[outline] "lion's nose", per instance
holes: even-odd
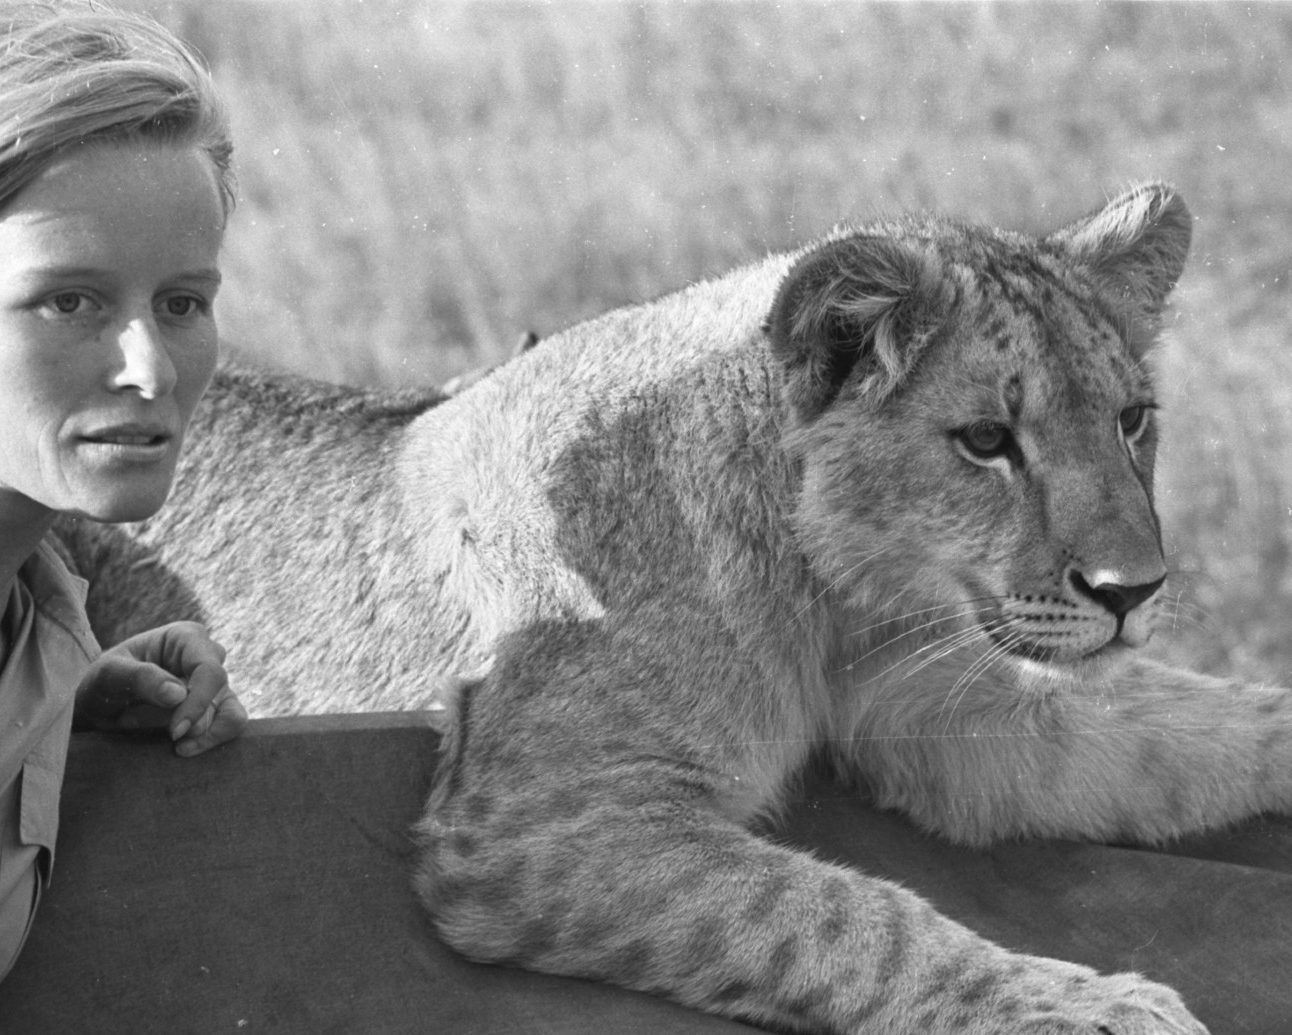
[[[1125,585],[1109,580],[1102,580],[1093,585],[1079,572],[1074,570],[1070,575],[1070,581],[1077,591],[1100,604],[1119,619],[1125,617],[1128,613],[1148,599],[1161,587],[1165,580],[1165,575],[1150,582],[1134,585]]]

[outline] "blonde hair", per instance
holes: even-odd
[[[202,59],[161,25],[147,17],[102,7],[0,4],[0,211],[66,148],[93,141],[134,140],[199,147],[212,161],[226,217],[233,209],[235,194],[231,165],[232,145],[227,114]]]

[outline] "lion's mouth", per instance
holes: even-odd
[[[1059,659],[1061,653],[1057,648],[1041,644],[989,628],[986,631],[993,644],[1005,653],[1028,660],[1038,662],[1053,662]]]
[[[1135,649],[1134,645],[1129,643],[1119,636],[1113,636],[1103,642],[1079,651],[1075,651],[1026,639],[999,629],[985,628],[985,632],[997,650],[1003,654],[1033,662],[1061,668],[1088,662],[1099,662],[1122,652]]]

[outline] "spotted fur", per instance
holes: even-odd
[[[920,218],[841,230],[821,243],[554,335],[448,401],[409,408],[263,405],[265,382],[229,374],[220,383],[173,506],[148,525],[121,532],[149,564],[99,563],[117,615],[153,600],[160,570],[199,599],[257,713],[426,704],[450,686],[451,729],[419,837],[425,849],[416,884],[444,940],[472,958],[618,983],[785,1030],[846,1033],[1096,1032],[1159,1035],[1202,1031],[1173,992],[1132,975],[1099,976],[1083,966],[1015,954],[944,918],[911,892],[755,835],[813,757],[942,837],[975,845],[1020,835],[1154,841],[1292,804],[1292,701],[1286,691],[1241,687],[1152,663],[1134,650],[1150,637],[1165,573],[1152,494],[1157,399],[1148,360],[1165,302],[1185,263],[1191,219],[1172,189],[1149,183],[1045,238]]]
[[[473,529],[497,528],[517,493],[538,542],[508,541],[515,568],[558,570],[571,588],[508,629],[489,674],[464,684],[438,787],[420,829],[426,859],[417,883],[445,939],[475,958],[619,983],[785,1030],[821,1032],[1200,1032],[1174,993],[1131,975],[1101,977],[1077,965],[1010,954],[941,916],[911,892],[751,834],[814,752],[942,836],[975,844],[1022,835],[1156,840],[1291,801],[1287,694],[1235,688],[1154,667],[1129,651],[1149,638],[1164,569],[1152,492],[1156,397],[1146,355],[1188,247],[1189,213],[1166,187],[1130,191],[1087,220],[1043,240],[923,219],[846,231],[807,251],[570,332],[543,371],[522,369],[477,409],[516,421],[518,431],[444,417],[436,491],[452,484],[455,514]],[[1282,760],[1281,776],[1260,781],[1240,760],[1257,751]],[[977,456],[965,443],[970,428],[1009,436],[996,453]],[[477,443],[467,470],[451,471],[469,440]]]

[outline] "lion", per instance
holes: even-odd
[[[840,229],[804,248],[559,332],[457,394],[375,395],[245,372],[223,371],[196,422],[173,502],[154,520],[122,529],[65,528],[73,559],[90,578],[94,626],[107,641],[177,616],[204,620],[229,648],[230,671],[254,713],[441,707],[448,733],[420,836],[417,888],[445,942],[471,958],[602,980],[783,1030],[822,1032],[1094,1032],[1161,1035],[1203,1031],[1173,990],[1141,978],[1008,951],[941,915],[911,891],[773,842],[752,829],[777,811],[798,773],[817,761],[940,837],[975,846],[1017,836],[1152,842],[1292,805],[1292,695],[1169,668],[1140,652],[1160,617],[1167,575],[1152,487],[1159,418],[1149,358],[1190,245],[1191,214],[1171,186],[1148,182],[1044,237],[915,216]]]

